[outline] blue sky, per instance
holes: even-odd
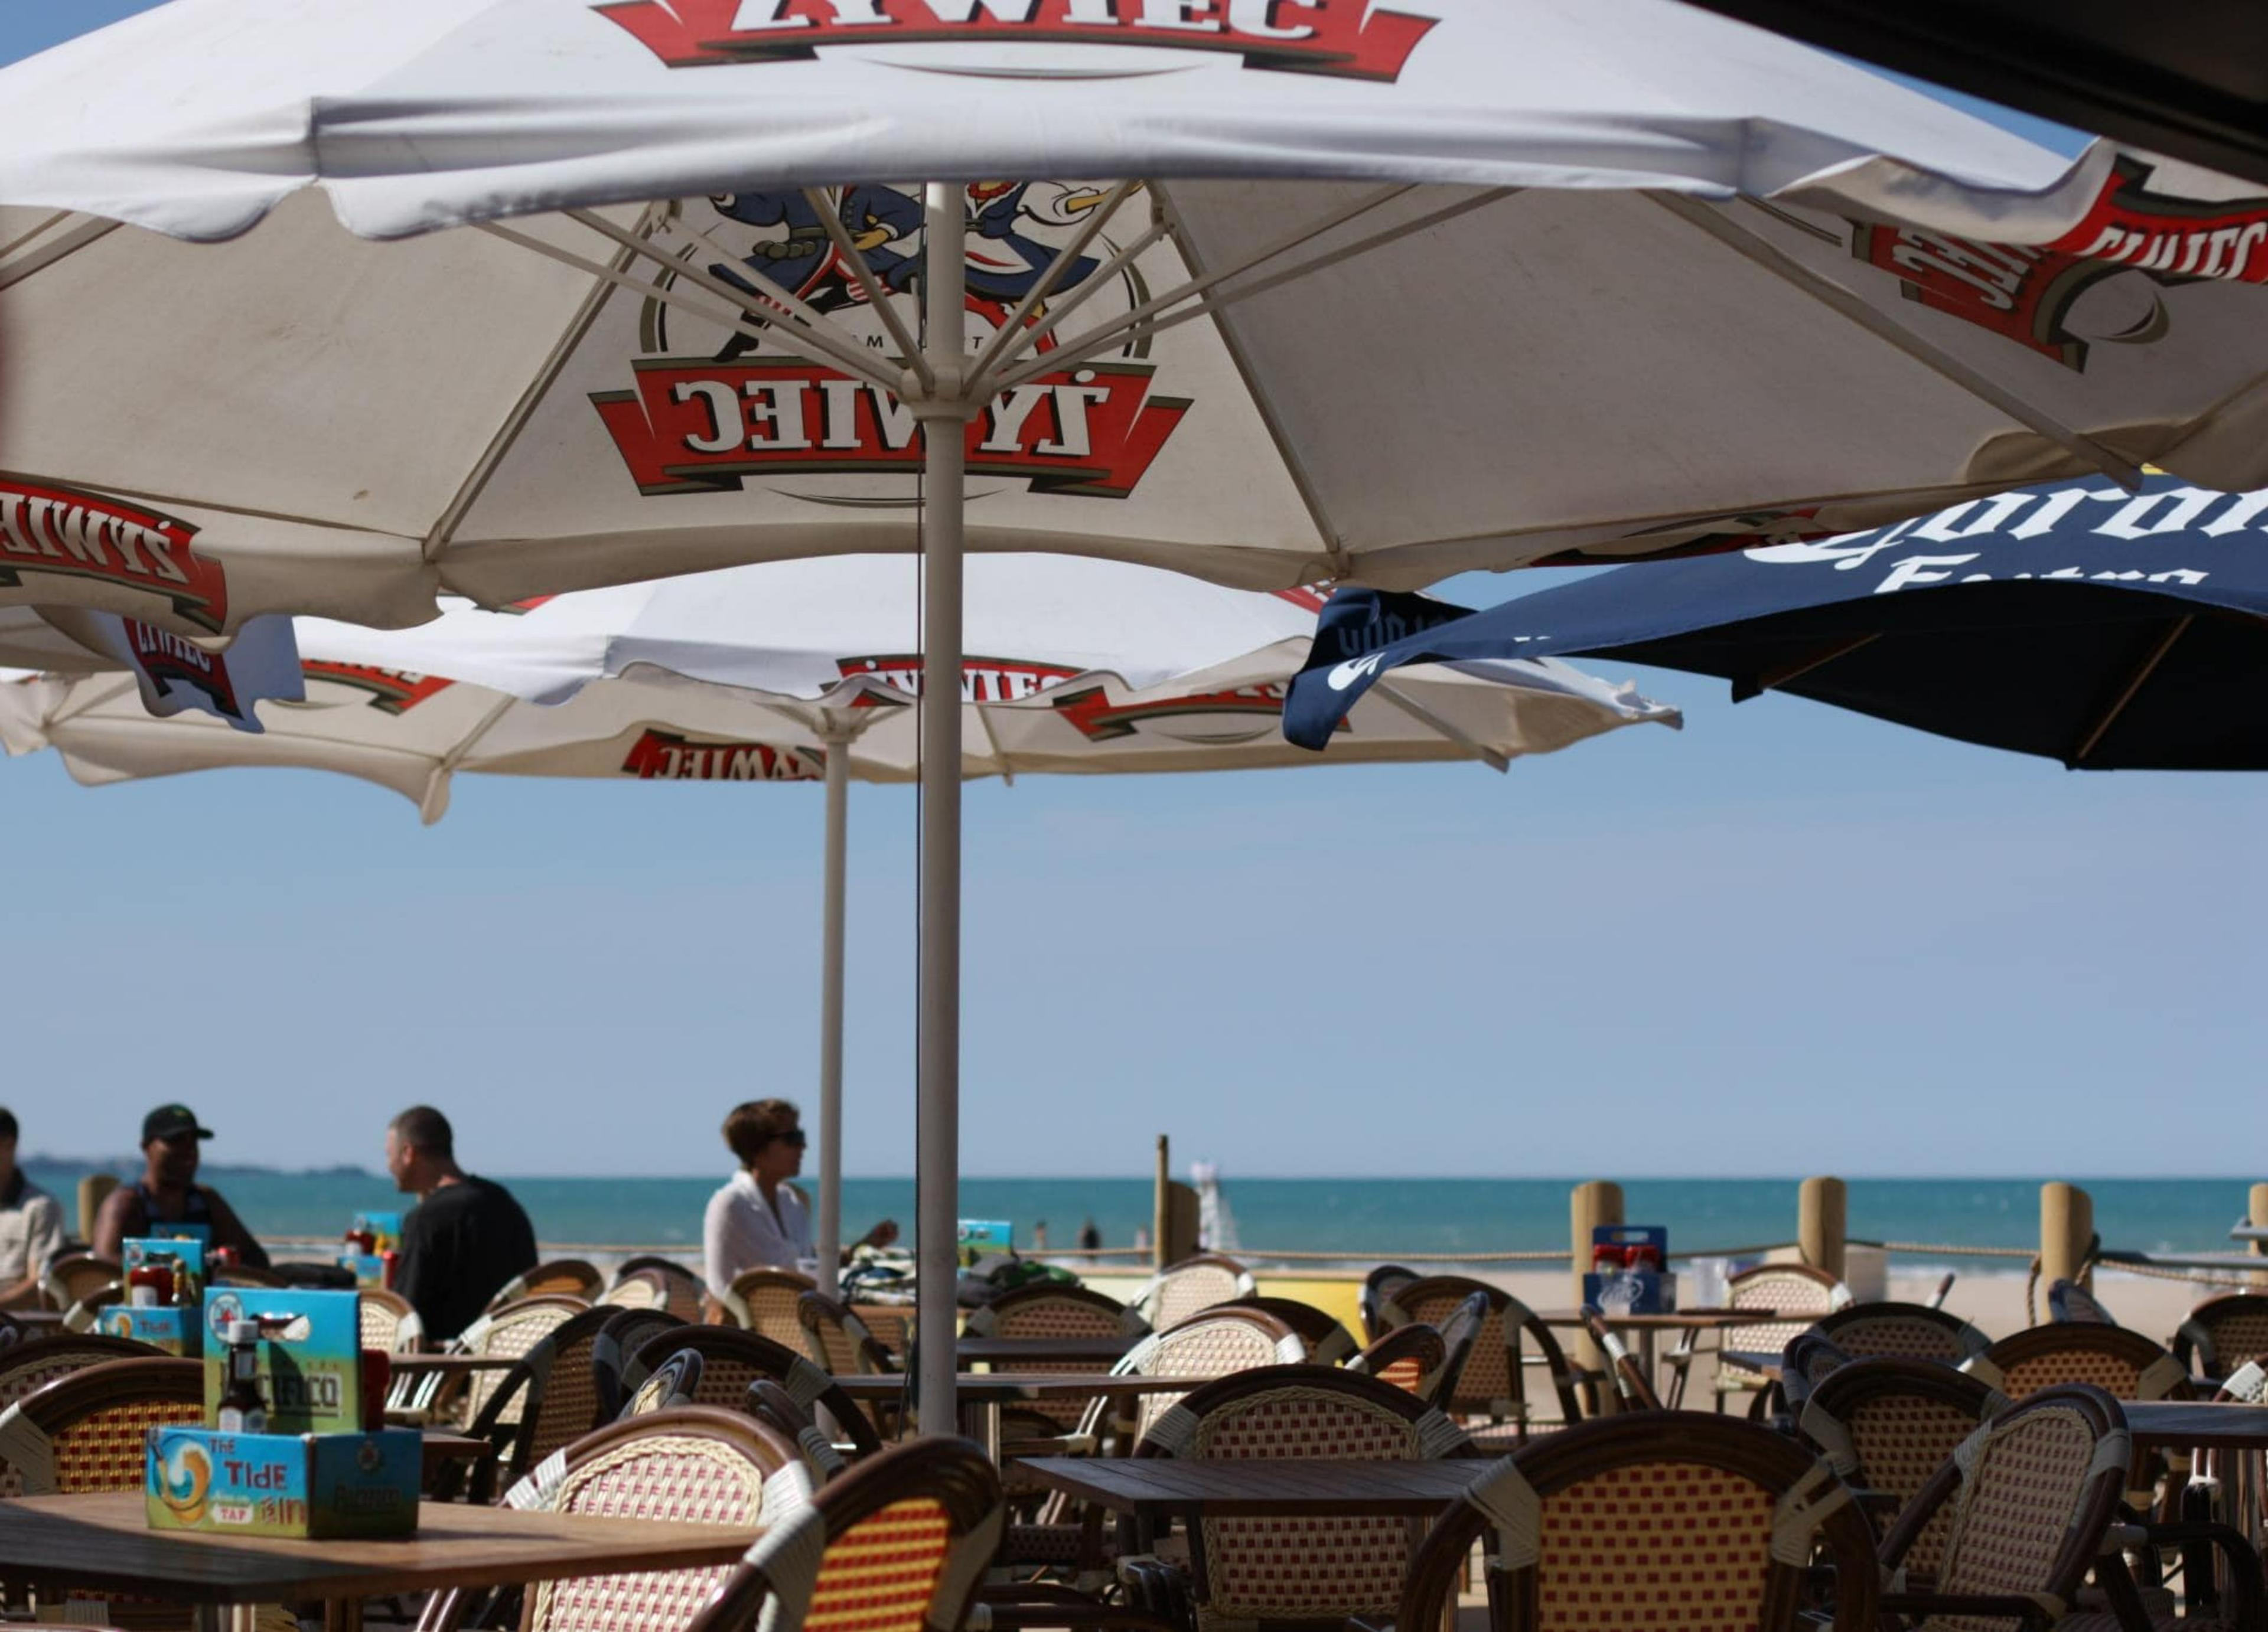
[[[1497,775],[1467,766],[1154,778],[1034,779],[968,790],[964,1166],[979,1173],[1144,1172],[1154,1133],[1242,1174],[2262,1173],[2258,1013],[2268,877],[2256,861],[2268,783],[2227,776],[2076,775],[1773,695],[1733,709],[1714,681],[1619,668],[1689,711],[1685,733],[1642,727]],[[223,1133],[215,1159],[375,1164],[384,1119],[416,1099],[449,1109],[470,1163],[496,1173],[707,1173],[726,1164],[714,1128],[732,1101],[770,1092],[809,1099],[814,1070],[820,798],[814,789],[465,779],[436,829],[390,793],[308,772],[229,772],[89,792],[45,756],[0,765],[0,804],[17,838],[8,1095],[33,1150],[122,1151],[150,1104],[185,1098]],[[904,790],[854,789],[850,1170],[899,1173],[911,1166],[913,799]],[[114,0],[0,0],[0,61],[140,8]],[[1441,592],[1478,605],[1554,580],[1538,574],[1454,581]]]

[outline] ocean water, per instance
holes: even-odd
[[[1569,1180],[1235,1179],[1223,1182],[1241,1249],[1328,1252],[1369,1259],[1566,1248]],[[1849,1187],[1848,1229],[1855,1239],[2030,1248],[2037,1245],[2039,1180],[1852,1180]],[[702,1209],[718,1179],[526,1177],[507,1180],[546,1242],[698,1249]],[[1625,1215],[1631,1222],[1667,1224],[1675,1253],[1787,1241],[1795,1234],[1797,1185],[1793,1180],[1699,1179],[1626,1180]],[[965,1178],[961,1185],[963,1217],[1012,1221],[1019,1247],[1028,1247],[1042,1222],[1051,1246],[1069,1246],[1090,1218],[1108,1246],[1128,1246],[1151,1219],[1151,1182],[1142,1179]],[[2246,1210],[2246,1180],[2078,1180],[2094,1197],[2097,1227],[2107,1246],[2156,1252],[2229,1250],[2228,1229]],[[208,1173],[257,1234],[334,1237],[357,1209],[403,1206],[383,1175],[342,1171],[315,1174],[217,1169]],[[852,1179],[844,1182],[845,1227],[853,1236],[883,1216],[910,1224],[915,1200],[911,1179]],[[30,1162],[32,1178],[69,1199],[83,1168]]]

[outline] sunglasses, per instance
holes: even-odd
[[[799,1128],[790,1129],[774,1136],[775,1140],[798,1147],[804,1147],[807,1145],[807,1136],[803,1128]]]

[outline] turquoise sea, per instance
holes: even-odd
[[[1570,1180],[1234,1179],[1223,1183],[1241,1248],[1334,1252],[1370,1258],[1421,1258],[1427,1253],[1565,1249]],[[1858,1239],[2019,1247],[2036,1246],[2039,1180],[1853,1180],[1849,1186],[1849,1231]],[[703,1205],[720,1179],[525,1177],[507,1180],[547,1242],[697,1247]],[[1675,1252],[1786,1241],[1795,1233],[1796,1184],[1791,1178],[1626,1180],[1626,1217],[1668,1225]],[[2158,1252],[2228,1251],[2228,1229],[2246,1209],[2245,1180],[2079,1180],[2094,1196],[2097,1226],[2107,1246]],[[1109,1246],[1127,1246],[1150,1218],[1151,1187],[1147,1179],[963,1179],[962,1216],[1012,1221],[1020,1248],[1044,1221],[1051,1246],[1068,1246],[1090,1218]],[[216,1168],[208,1173],[257,1234],[334,1237],[357,1209],[402,1205],[383,1175],[355,1173],[291,1173]],[[911,1179],[851,1179],[844,1183],[845,1223],[853,1234],[886,1215],[910,1224],[914,1199]],[[69,1198],[83,1167],[28,1161],[32,1178]]]

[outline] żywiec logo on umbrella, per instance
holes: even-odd
[[[1050,699],[1055,710],[1092,742],[1108,742],[1140,735],[1165,737],[1177,742],[1204,745],[1256,741],[1275,731],[1289,689],[1288,682],[1278,681],[1180,696],[1114,703],[1106,687],[1095,686],[1062,693]]]
[[[590,397],[642,495],[666,496],[735,490],[748,478],[820,477],[783,489],[823,503],[911,504],[902,481],[886,491],[839,478],[918,472],[924,456],[914,414],[889,391],[792,351],[772,332],[760,338],[653,297],[641,313],[633,389],[594,392]],[[1120,498],[1132,492],[1190,407],[1190,399],[1154,393],[1149,341],[1131,338],[1116,352],[1033,378],[998,395],[966,429],[969,474],[1026,482],[1035,491]],[[868,347],[885,351],[891,338],[809,195],[792,188],[720,195],[672,206],[706,243],[682,252],[696,268],[745,294],[751,310],[777,304],[773,290],[798,298]],[[1062,254],[1108,188],[1082,181],[993,181],[968,183],[967,310],[972,339],[995,333]],[[819,195],[911,327],[916,322],[925,216],[918,187],[862,183]],[[1083,319],[1130,310],[1152,292],[1140,259],[1103,287],[1086,289],[1120,247],[1106,230],[1057,277],[1050,300],[1081,295]],[[658,290],[677,279],[659,274]]]
[[[970,656],[964,658],[961,675],[961,701],[971,703],[1012,702],[1032,697],[1084,672],[1077,667],[1033,659],[1012,659]],[[837,669],[845,680],[866,680],[888,690],[866,689],[852,700],[851,707],[898,706],[902,699],[910,702],[922,695],[922,658],[919,653],[903,653],[837,659]]]
[[[1438,18],[1373,5],[1371,0],[615,0],[593,8],[620,25],[671,68],[811,57],[817,48],[968,41],[1147,47],[1235,54],[1245,67],[1392,82]]]
[[[825,774],[825,750],[739,740],[696,738],[649,727],[633,744],[622,765],[622,774],[642,779],[788,782],[821,780]]]
[[[454,684],[450,679],[401,670],[335,661],[308,659],[302,661],[302,672],[306,679],[348,688],[355,694],[354,700],[396,717]]]
[[[190,544],[198,529],[187,522],[126,501],[27,477],[0,474],[0,587],[21,588],[26,573],[89,579],[163,597],[180,618],[217,634],[225,628],[228,604],[225,570],[217,562],[196,555]]]
[[[139,621],[124,619],[122,623],[133,658],[161,696],[184,687],[205,695],[215,710],[229,719],[246,719],[247,709],[239,696],[225,653],[207,652],[188,640]]]
[[[1858,258],[1899,278],[1907,298],[1987,328],[2078,371],[2085,370],[2090,343],[2147,344],[2167,333],[2169,314],[2152,287],[2207,280],[2268,282],[2268,197],[2202,199],[2152,188],[2154,166],[2127,156],[2118,160],[2095,203],[2077,226],[2048,246],[1997,245],[1903,228],[1857,223],[1852,249]]]

